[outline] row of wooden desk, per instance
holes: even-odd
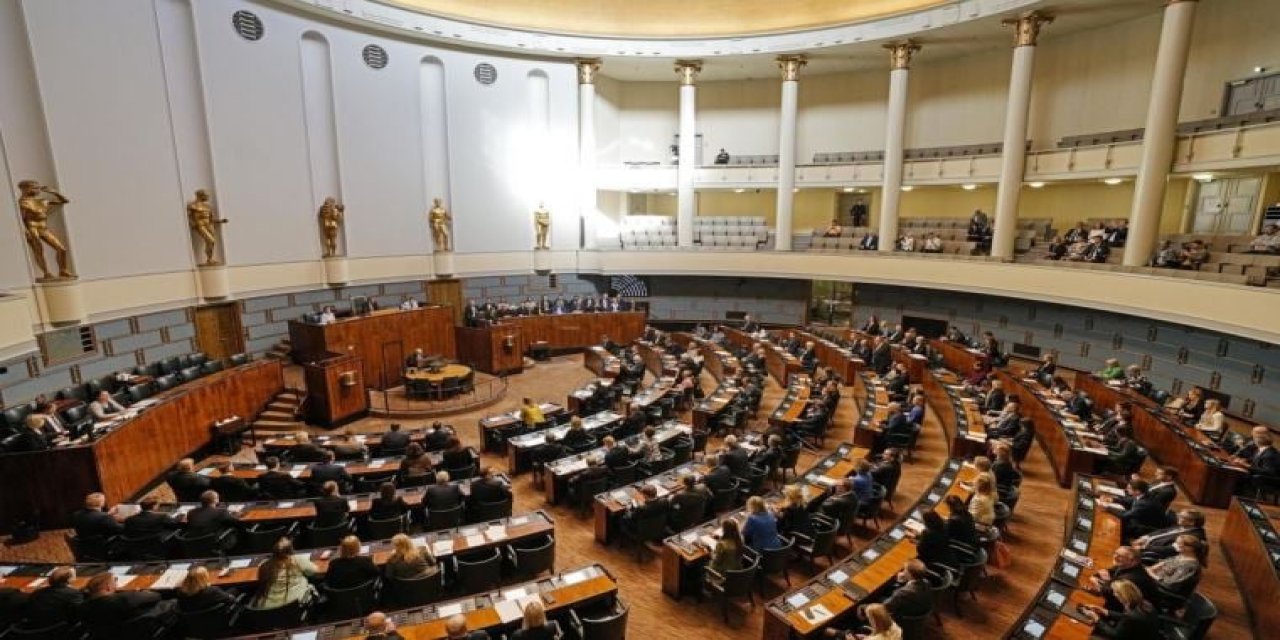
[[[805,376],[796,376],[791,379],[791,383],[786,388],[786,393],[770,415],[769,420],[770,426],[787,428],[795,425],[803,419],[812,392],[810,380]]]
[[[1094,472],[1099,462],[1107,459],[1108,451],[1088,429],[1086,424],[1066,412],[1064,403],[1056,398],[1037,382],[1018,377],[1016,372],[1001,369],[996,374],[1009,397],[1018,400],[1022,416],[1033,420],[1037,440],[1042,444],[1049,458],[1060,486],[1068,487],[1077,473],[1090,474]]]
[[[946,368],[964,377],[977,366],[986,369],[989,365],[989,358],[981,351],[965,345],[961,345],[942,339],[931,340],[932,347],[939,353]]]
[[[621,362],[619,358],[608,351],[604,347],[596,345],[584,350],[584,366],[600,378],[616,378],[621,370]]]
[[[857,606],[875,594],[884,592],[907,561],[916,557],[915,542],[909,534],[924,527],[919,516],[926,507],[934,509],[945,518],[950,513],[944,499],[951,494],[966,500],[972,491],[971,483],[978,473],[973,466],[952,458],[944,466],[932,485],[911,509],[904,511],[905,516],[858,552],[840,561],[805,583],[768,602],[765,607],[763,640],[784,640],[821,637],[822,631],[832,621],[850,616]]]
[[[702,356],[705,370],[718,382],[737,374],[741,367],[738,358],[717,344],[709,340],[685,333],[673,333],[672,338],[676,340],[682,340],[686,349],[691,351],[695,350]]]
[[[495,437],[495,434],[500,434],[519,427],[532,428],[536,425],[525,425],[521,417],[521,409],[515,409],[510,411],[480,419],[477,423],[479,441],[483,443],[486,451],[494,451],[505,452],[508,447],[506,437]],[[546,402],[540,402],[539,407],[548,425],[557,422],[561,422],[571,412],[563,406],[556,403]]]
[[[833,371],[848,383],[855,379],[858,373],[866,368],[866,363],[855,355],[849,350],[826,336],[819,333],[796,329],[789,332],[801,340],[815,343],[815,353],[820,365]]]
[[[668,353],[661,347],[653,343],[638,340],[634,342],[633,346],[644,362],[647,370],[656,378],[676,376],[679,372],[677,359],[672,355]]]
[[[603,565],[595,564],[505,587],[486,593],[470,595],[405,611],[390,612],[388,617],[395,623],[399,637],[409,640],[441,640],[448,637],[446,621],[455,614],[465,616],[467,630],[487,632],[491,637],[501,637],[520,628],[524,609],[531,602],[540,600],[549,618],[564,618],[568,611],[613,601],[617,597],[618,583]],[[299,629],[244,636],[240,640],[362,640],[367,638],[363,619],[352,619]]]
[[[1115,512],[1107,509],[1100,498],[1108,496],[1115,497],[1123,494],[1122,489],[1112,481],[1093,476],[1079,475],[1074,478],[1073,502],[1067,513],[1063,547],[1048,580],[1004,638],[1012,640],[1087,640],[1094,628],[1080,610],[1081,605],[1103,606],[1103,598],[1087,589],[1093,576],[1100,570],[1109,568],[1114,562],[1112,554],[1121,544],[1121,522]]]
[[[527,470],[532,466],[534,453],[546,442],[549,434],[560,440],[570,428],[568,424],[558,426],[520,435],[508,440],[507,456],[508,473],[518,474]],[[602,430],[609,429],[621,423],[624,416],[613,411],[607,410],[582,418],[583,430],[593,435]]]
[[[864,387],[866,400],[861,417],[854,428],[854,440],[855,444],[869,448],[874,448],[878,439],[883,432],[882,425],[888,414],[888,406],[890,401],[887,389],[878,377],[868,370],[863,370],[859,377]]]
[[[1240,483],[1247,479],[1247,470],[1231,464],[1229,454],[1206,435],[1194,428],[1183,424],[1153,401],[1127,388],[1113,386],[1086,372],[1076,372],[1075,381],[1076,389],[1083,391],[1092,399],[1097,409],[1113,409],[1123,402],[1132,406],[1132,422],[1135,438],[1159,463],[1177,468],[1179,472],[1178,482],[1194,503],[1226,509]]]
[[[700,431],[705,431],[713,428],[721,415],[731,406],[741,392],[741,390],[730,382],[726,381],[718,385],[711,393],[707,394],[694,405],[692,415],[694,428]]]
[[[1276,605],[1276,598],[1280,591],[1280,508],[1237,497],[1231,503],[1221,535],[1221,545],[1234,574],[1251,619],[1252,627],[1256,638],[1274,637],[1280,627],[1280,609]]]
[[[594,456],[604,457],[605,450],[601,446],[591,450],[561,458],[546,465],[546,477],[544,481],[547,502],[555,504],[567,495],[569,480],[587,468],[587,458]],[[688,425],[672,421],[655,428],[654,439],[661,445],[667,445],[680,436],[692,436],[692,428]],[[635,434],[617,442],[616,446],[632,448],[643,438],[643,434]]]
[[[85,494],[103,492],[109,503],[118,503],[143,490],[177,461],[209,444],[212,425],[235,415],[250,423],[284,387],[282,363],[269,359],[256,361],[194,380],[147,399],[145,410],[129,410],[94,429],[107,432],[93,442],[34,452],[0,455],[0,529],[8,530],[20,522],[37,522],[44,528],[69,527],[69,513],[82,506]]]
[[[738,509],[719,516],[665,539],[662,552],[662,588],[664,593],[675,598],[694,593],[699,586],[695,581],[700,574],[702,566],[709,560],[723,521],[733,518],[742,524],[746,516],[745,509]],[[855,472],[856,460],[865,459],[870,451],[846,443],[839,446],[799,477],[796,483],[810,505],[826,497],[839,482]],[[775,491],[765,496],[766,503],[774,507],[781,501],[782,491]]]
[[[781,386],[787,386],[791,376],[795,374],[803,374],[804,370],[798,358],[784,350],[778,345],[767,339],[760,339],[739,329],[722,325],[721,330],[726,337],[727,342],[733,346],[749,350],[757,343],[765,347],[765,366],[768,373]]]

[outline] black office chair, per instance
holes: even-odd
[[[512,498],[510,496],[503,500],[492,502],[477,502],[469,504],[469,513],[468,520],[471,522],[482,522],[504,518],[511,516],[513,508]]]
[[[506,546],[504,550],[513,574],[521,579],[529,579],[550,572],[554,572],[555,546],[555,537],[549,533],[544,536],[516,542]]]
[[[782,575],[788,587],[790,587],[790,583],[788,567],[794,554],[795,539],[784,536],[779,536],[783,546],[773,549],[757,550],[759,557],[757,572],[757,578],[761,595],[764,597],[764,587],[769,577],[778,574]]]
[[[229,365],[233,367],[240,366],[248,363],[251,359],[248,353],[240,353],[232,355],[228,359]]]
[[[395,483],[397,476],[396,471],[384,474],[379,474],[375,476],[359,476],[355,477],[354,482],[353,492],[359,494],[372,494],[377,493],[380,489],[382,484],[389,482]]]
[[[610,479],[607,475],[589,480],[582,480],[577,482],[570,487],[572,498],[571,506],[577,509],[580,516],[587,516],[593,508],[595,496],[610,489]]]
[[[365,521],[365,537],[369,540],[385,540],[389,539],[397,534],[407,532],[408,528],[408,517],[406,513],[405,515],[382,519],[376,519],[369,516]]]
[[[251,607],[247,607],[242,610],[238,622],[239,631],[247,633],[260,633],[303,626],[309,615],[309,602],[294,602],[280,607],[269,609],[259,609]]]
[[[116,545],[117,552],[121,559],[136,561],[149,561],[162,560],[167,557],[167,548],[173,533],[134,537],[123,535],[118,537]]]
[[[497,588],[501,583],[502,555],[498,548],[459,553],[453,556],[454,571],[460,591],[464,593],[480,593]]]
[[[1181,614],[1176,617],[1162,616],[1161,621],[1165,637],[1171,640],[1203,640],[1218,615],[1218,611],[1214,603],[1200,593],[1194,593],[1187,599]]]
[[[739,487],[741,483],[739,480],[735,480],[734,484],[730,487],[723,490],[713,490],[711,499],[708,506],[708,510],[713,514],[717,514],[728,510],[733,507],[737,500]]]
[[[153,385],[157,393],[165,391],[179,385],[180,381],[176,374],[166,374],[156,378],[153,382]]]
[[[437,601],[442,597],[444,589],[442,579],[443,573],[439,571],[429,575],[410,579],[389,577],[384,581],[382,593],[383,605],[389,609],[401,609],[419,607]]]
[[[239,595],[232,603],[220,603],[212,607],[197,611],[187,612],[179,611],[177,630],[183,639],[212,640],[223,638],[232,635],[242,608],[243,595]]]
[[[653,476],[664,472],[672,468],[676,456],[672,450],[665,448],[660,448],[660,454],[657,459],[640,463],[638,472],[641,477]]]
[[[662,540],[666,534],[666,512],[658,512],[640,517],[636,517],[625,520],[620,528],[623,537],[635,544],[636,560],[639,561],[642,557],[644,551],[648,549],[648,544]]]
[[[241,547],[246,554],[263,554],[271,552],[277,542],[282,538],[296,539],[300,525],[297,521],[288,523],[256,523],[244,529],[241,539]]]
[[[129,400],[129,404],[133,404],[146,399],[152,396],[154,392],[152,384],[147,383],[133,385],[128,388],[127,393]]]
[[[77,624],[64,621],[41,627],[34,627],[25,622],[20,623],[11,627],[0,635],[5,640],[64,640],[80,638],[84,637],[84,629]]]
[[[472,478],[476,473],[476,465],[474,462],[470,464],[462,467],[448,469],[449,479],[452,481],[463,480]]]
[[[871,497],[858,503],[854,516],[865,527],[869,521],[874,521],[876,531],[880,531],[880,521],[879,517],[887,491],[884,486],[875,483],[872,488],[872,493]]]
[[[201,370],[206,376],[223,370],[225,366],[222,360],[212,360],[204,362],[201,366]]]
[[[704,571],[704,588],[719,597],[721,601],[722,617],[725,623],[729,622],[728,611],[729,604],[733,599],[748,598],[752,612],[755,608],[754,597],[756,579],[757,565],[754,560],[745,565],[742,569],[726,571],[722,574],[708,568]]]
[[[86,393],[85,388],[82,386],[70,386],[62,388],[56,393],[55,398],[62,400],[75,400],[83,402],[89,401]]]
[[[780,461],[777,466],[782,481],[785,483],[787,479],[787,472],[789,471],[793,478],[798,477],[797,468],[799,457],[803,447],[797,445],[785,449]]]
[[[330,620],[339,620],[362,617],[373,611],[378,601],[378,595],[379,579],[374,578],[353,587],[340,589],[333,588],[326,584],[322,584],[321,589],[324,604],[323,608],[325,616]]]
[[[838,527],[838,523],[820,515],[814,515],[810,517],[811,533],[807,534],[798,532],[794,533],[796,555],[806,559],[811,571],[817,571],[815,562],[818,557],[826,557],[829,566],[834,564],[835,557],[834,552]]]
[[[170,374],[177,373],[182,367],[182,360],[180,356],[175,356],[165,359],[160,363],[162,371],[166,374]]]
[[[318,527],[315,522],[309,523],[305,529],[305,548],[321,548],[338,546],[342,539],[354,531],[354,521],[348,518],[343,521],[333,525]]]
[[[585,640],[624,640],[629,609],[621,600],[615,599],[607,609],[598,612],[592,611],[584,612],[580,615],[576,610],[571,609],[569,615],[569,625],[576,637]]]
[[[66,542],[73,552],[76,562],[82,563],[97,562],[107,562],[112,559],[115,537],[94,536],[90,537],[80,537],[68,532],[65,538]]]
[[[610,480],[614,488],[625,486],[636,482],[639,462],[634,461],[627,464],[610,468]]]
[[[187,356],[188,366],[200,366],[209,361],[207,355],[202,352],[195,352]]]
[[[431,531],[456,527],[460,525],[462,521],[464,512],[464,505],[460,505],[447,509],[427,509],[426,514],[425,529]]]
[[[187,531],[179,531],[173,538],[177,544],[177,551],[180,559],[191,558],[209,558],[222,556],[233,540],[233,532],[229,529],[200,536],[191,537]]]
[[[190,382],[203,376],[202,366],[194,365],[179,370],[177,374],[178,378],[183,382]]]
[[[61,412],[61,416],[63,423],[67,429],[75,432],[79,432],[85,429],[93,421],[91,416],[88,411],[87,406],[83,404],[79,404],[70,407]]]

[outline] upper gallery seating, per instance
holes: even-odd
[[[668,216],[641,214],[624,216],[619,236],[622,248],[627,249],[644,249],[669,248],[677,246],[676,221],[674,217]]]
[[[695,240],[705,248],[735,250],[753,250],[764,245],[768,239],[769,231],[763,216],[715,216],[695,218]]]

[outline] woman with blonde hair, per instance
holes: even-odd
[[[229,605],[236,601],[233,596],[220,588],[212,585],[208,570],[204,565],[196,565],[190,568],[177,590],[176,598],[179,611],[185,613],[208,610],[220,605]]]
[[[557,636],[557,627],[548,622],[543,604],[540,600],[535,599],[528,602],[523,609],[524,616],[521,628],[511,636],[512,640],[554,640]]]
[[[986,527],[992,526],[995,519],[995,505],[996,499],[993,476],[989,473],[983,473],[978,475],[974,482],[974,493],[970,500],[968,509],[976,524]]]
[[[808,508],[801,487],[797,485],[788,485],[783,491],[783,501],[775,510],[778,532],[785,534],[797,534],[812,535],[812,525]]]
[[[757,551],[763,551],[781,548],[783,544],[778,533],[777,519],[767,510],[765,500],[760,496],[752,496],[747,500],[746,505],[747,516],[742,531],[743,538],[747,546]]]
[[[393,550],[384,567],[385,577],[404,580],[421,578],[439,573],[440,569],[438,561],[429,548],[416,546],[406,534],[401,533],[394,536],[391,540]]]
[[[861,640],[902,640],[902,630],[895,622],[884,604],[876,603],[867,606],[864,611],[871,633],[863,636]]]
[[[1221,408],[1221,402],[1215,398],[1210,398],[1204,401],[1203,410],[1196,424],[1195,428],[1216,440],[1221,438],[1225,431],[1225,415]]]
[[[1139,588],[1131,582],[1123,579],[1112,582],[1111,589],[1113,594],[1122,607],[1120,611],[1110,611],[1105,608],[1087,605],[1082,607],[1083,613],[1095,623],[1092,637],[1111,638],[1118,640],[1143,640],[1160,637],[1161,632],[1159,619],[1152,606],[1145,601]]]
[[[276,544],[270,557],[258,569],[257,591],[252,603],[253,608],[262,610],[279,608],[293,603],[309,601],[314,597],[315,593],[308,579],[318,572],[306,553],[295,556],[292,542],[287,538],[281,538]]]

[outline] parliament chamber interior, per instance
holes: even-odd
[[[646,0],[0,0],[0,183],[0,349],[0,640],[248,639],[609,640],[671,636],[716,640],[1163,639],[1277,638],[1280,630],[1280,46],[1276,0]]]

